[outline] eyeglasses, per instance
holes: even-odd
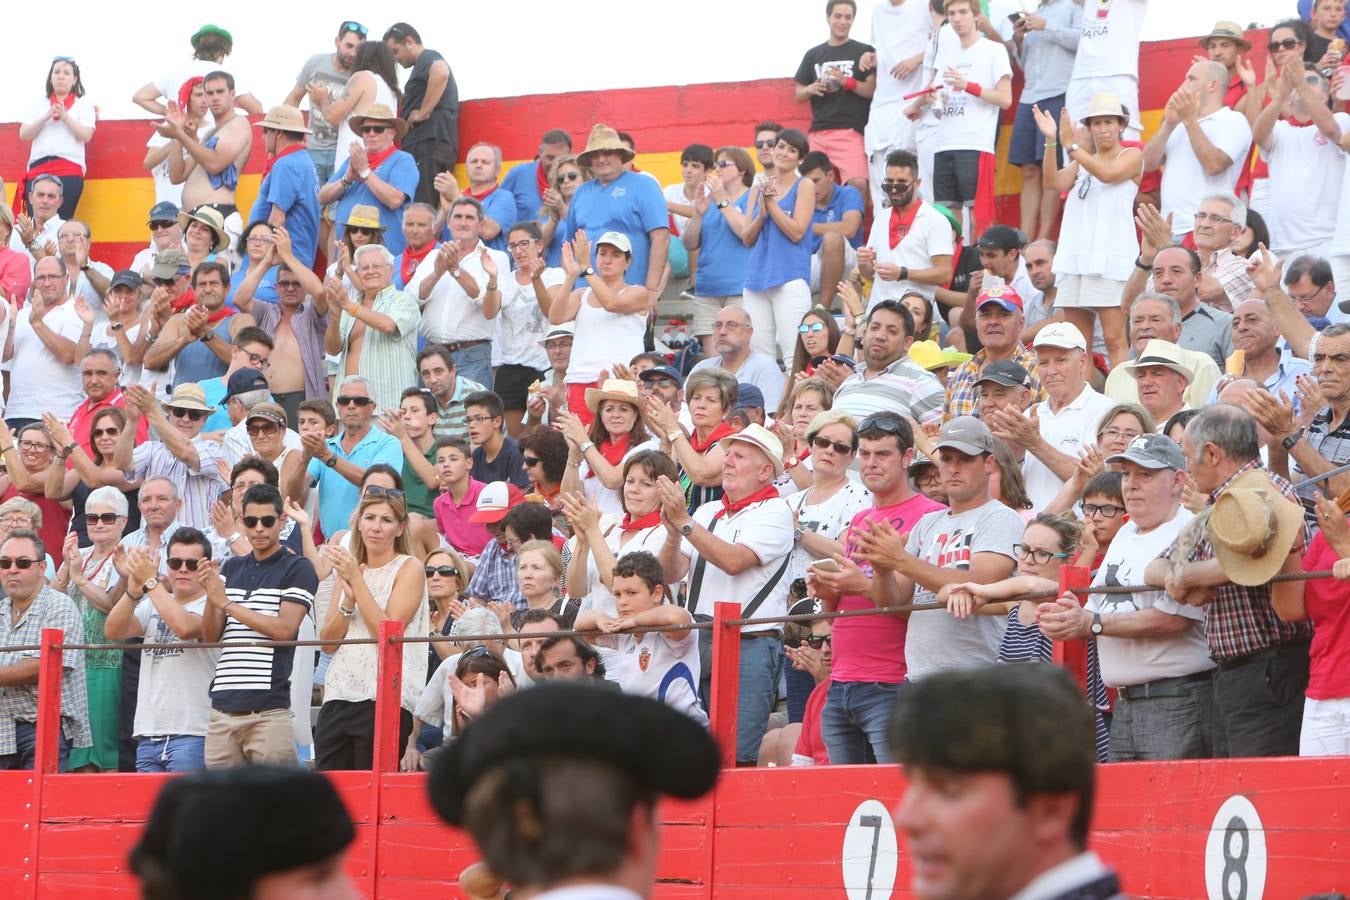
[[[104,513],[86,513],[85,518],[86,524],[90,526],[101,523],[107,525],[114,524],[121,516],[115,513],[108,512]]]
[[[1113,427],[1105,428],[1101,433],[1101,437],[1116,439],[1124,439],[1128,442],[1140,436],[1142,432],[1122,429]]]
[[[444,577],[456,577],[460,574],[458,569],[453,566],[442,566],[436,567],[428,566],[424,569],[427,578],[435,576]]]
[[[540,458],[529,456],[522,456],[524,466],[531,467],[540,463]]]
[[[764,140],[756,140],[754,146],[759,149],[771,149],[775,147],[777,143],[777,138]]]
[[[375,485],[367,485],[363,490],[364,495],[370,497],[383,497],[396,500],[403,500],[406,494],[402,490]]]
[[[271,528],[276,525],[279,517],[275,515],[249,516],[245,515],[241,519],[246,528],[252,529],[258,527],[259,523],[265,528]]]
[[[383,125],[363,125],[360,130],[360,134],[380,134],[390,130],[391,126]]]
[[[298,289],[301,287],[301,283],[297,280],[277,280],[275,283],[275,287],[279,290],[289,290]]]
[[[347,21],[342,23],[340,30],[340,35],[350,32],[358,33],[363,38],[367,36],[368,32],[368,28],[360,23],[353,21]]]
[[[22,514],[12,514],[0,518],[0,526],[12,528],[24,528],[31,527],[32,523],[30,516]]]
[[[466,416],[464,420],[467,424],[478,424],[491,422],[498,417],[486,415],[474,415],[470,416]]]
[[[371,405],[374,401],[368,397],[346,395],[342,395],[336,398],[338,406],[349,405],[354,405],[361,408]]]
[[[170,557],[166,561],[168,568],[173,571],[178,571],[186,567],[187,571],[196,572],[203,560],[199,559],[189,558]]]
[[[512,242],[507,244],[507,249],[512,252],[522,251],[528,249],[534,242],[533,238]]]
[[[1013,548],[1018,559],[1025,560],[1029,559],[1037,565],[1045,565],[1052,559],[1065,559],[1069,555],[1064,552],[1054,552],[1043,549],[1029,547],[1025,544],[1017,543]]]
[[[574,171],[560,173],[555,179],[558,184],[560,184],[577,180],[581,178],[581,173]]]
[[[1108,519],[1114,519],[1126,510],[1123,506],[1112,504],[1094,504],[1084,503],[1083,506],[1084,513],[1087,518],[1093,518],[1099,515],[1103,518]]]
[[[813,635],[803,638],[803,643],[814,649],[819,649],[826,644],[832,644],[832,635],[817,636]]]
[[[1328,284],[1317,287],[1313,292],[1306,294],[1299,294],[1289,293],[1288,295],[1291,301],[1295,303],[1308,303],[1315,302],[1326,290],[1332,283],[1328,281]]]
[[[931,467],[927,469],[926,473],[915,477],[914,482],[918,485],[924,487],[935,487],[941,484],[941,476],[936,467]]]
[[[812,323],[804,323],[799,326],[799,334],[817,333],[822,332],[825,328],[824,322],[814,322]]]
[[[279,431],[280,427],[277,423],[269,421],[266,421],[255,424],[251,422],[246,425],[246,431],[248,435],[253,436],[261,434],[273,435]]]
[[[8,570],[13,567],[22,570],[27,570],[35,564],[36,560],[23,557],[14,558],[0,557],[0,570]]]
[[[839,442],[818,435],[812,439],[812,445],[818,449],[833,449],[837,454],[844,455],[851,454],[854,450],[853,446]]]
[[[901,434],[904,420],[896,413],[884,412],[868,416],[863,419],[858,428],[858,434],[863,434],[870,431],[880,431],[887,434]]]
[[[886,193],[895,193],[904,191],[913,187],[913,182],[885,180],[881,182],[882,191]]]
[[[169,411],[174,417],[181,418],[186,418],[193,422],[198,422],[204,420],[208,414],[205,410],[186,409],[174,407],[170,407]]]
[[[176,221],[171,220],[167,221],[158,221],[150,222],[149,226],[152,231],[168,230],[176,225]]]
[[[255,229],[256,233],[250,235],[246,240],[246,244],[253,246],[261,246],[273,243],[273,238],[269,231]]]
[[[23,440],[18,443],[20,447],[23,451],[32,452],[46,451],[50,452],[53,448],[49,443],[42,442]]]
[[[245,354],[248,358],[251,366],[260,370],[267,370],[270,366],[270,361],[266,358],[256,353],[248,352]]]
[[[1292,37],[1277,41],[1273,40],[1268,43],[1268,51],[1273,54],[1281,50],[1292,50],[1302,45],[1304,43],[1297,38]]]
[[[114,437],[120,435],[120,429],[113,427],[97,428],[91,430],[91,437],[97,439],[105,436]]]
[[[35,282],[45,282],[62,280],[67,276],[59,274],[43,274],[34,276],[32,280]]]

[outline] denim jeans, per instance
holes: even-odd
[[[144,737],[139,739],[137,749],[136,772],[190,772],[205,769],[204,753],[205,736],[172,735],[161,737]]]
[[[491,364],[491,344],[484,343],[461,350],[454,351],[451,355],[457,370],[457,374],[487,387],[493,384]]]
[[[315,167],[316,181],[320,188],[334,175],[336,148],[318,149],[307,147],[306,149]]]
[[[889,748],[887,732],[890,715],[901,685],[893,683],[853,682],[839,682],[831,681],[821,717],[822,738],[826,746],[831,764],[889,763],[894,761]]]
[[[757,762],[760,745],[767,730],[767,721],[776,701],[782,666],[783,655],[781,642],[776,636],[741,640],[738,688],[738,706],[736,759],[738,765],[753,765]]]
[[[0,770],[33,770],[35,761],[36,733],[36,723],[14,720],[16,753],[0,755]],[[59,771],[66,772],[70,748],[70,743],[62,731],[59,735]]]

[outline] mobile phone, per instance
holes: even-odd
[[[1025,13],[1018,11],[1010,14],[1006,17],[1015,24],[1025,17]]]
[[[218,500],[224,502],[228,503],[232,501],[232,489],[227,488],[218,493]]]
[[[820,571],[829,572],[837,572],[841,571],[840,566],[832,559],[822,559],[811,562],[810,566]]]

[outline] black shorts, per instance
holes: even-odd
[[[933,181],[934,200],[939,203],[969,205],[973,204],[977,194],[980,152],[975,150],[950,150],[937,152],[934,158]]]
[[[504,409],[525,410],[529,386],[537,380],[541,380],[545,373],[528,366],[515,364],[505,364],[497,367],[494,379],[494,392],[501,398]]]

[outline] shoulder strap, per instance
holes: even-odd
[[[792,555],[790,550],[784,557],[778,568],[749,602],[742,607],[741,618],[750,618],[775,590],[786,570]],[[701,555],[695,564],[686,601],[685,608],[693,615],[696,611],[707,564],[706,558]],[[711,534],[715,529],[718,519],[714,518],[709,524],[708,530]]]
[[[707,564],[706,558],[700,553],[699,557],[694,566],[686,599],[685,606],[692,616],[696,611]],[[708,532],[713,533],[718,522],[715,516],[708,526]]]

